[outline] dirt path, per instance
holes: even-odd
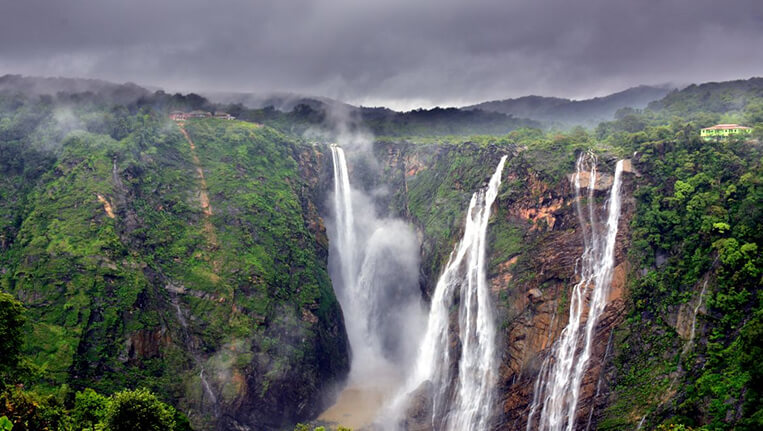
[[[184,128],[182,123],[178,123],[178,126],[181,132],[184,136],[190,147],[192,159],[196,169],[199,178],[200,186],[199,194],[201,207],[204,215],[204,230],[208,241],[213,248],[217,248],[219,246],[215,232],[214,227],[209,219],[213,214],[209,201],[207,185],[202,166],[197,154],[195,145],[187,132]]]

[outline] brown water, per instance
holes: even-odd
[[[386,399],[383,391],[373,388],[347,387],[340,395],[336,403],[327,410],[322,413],[318,420],[333,424],[351,428],[356,431],[360,431],[371,425]]]
[[[325,411],[319,416],[318,421],[351,428],[355,431],[368,430],[382,409],[395,395],[401,384],[401,377],[392,369],[377,369],[378,377],[375,382],[351,382],[340,394],[335,404]]]

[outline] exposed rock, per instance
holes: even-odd
[[[162,353],[171,343],[171,339],[166,328],[162,328],[154,330],[140,330],[129,335],[125,344],[125,351],[120,357],[123,361],[141,359],[150,359],[160,357]]]
[[[510,270],[513,265],[517,262],[519,256],[515,256],[507,261],[500,264],[497,269],[498,275],[494,277],[490,280],[491,290],[494,294],[499,292],[508,288],[513,276]]]
[[[409,396],[408,407],[403,424],[405,429],[411,431],[433,431],[432,416],[432,406],[431,402],[432,396],[432,384],[427,381],[411,394]]]
[[[542,193],[546,198],[534,201],[529,195],[509,205],[509,215],[536,222],[539,214],[549,214],[553,218],[546,231],[530,230],[525,241],[533,244],[529,256],[519,256],[520,265],[515,257],[511,261],[498,264],[490,283],[505,285],[505,280],[515,280],[505,292],[509,297],[501,302],[506,308],[502,310],[507,325],[503,335],[503,355],[499,375],[499,400],[500,410],[496,419],[496,430],[524,430],[533,394],[533,387],[543,360],[567,323],[569,300],[569,290],[577,280],[575,265],[582,251],[582,239],[578,219],[574,212],[572,192],[568,182],[562,182],[555,191],[539,184],[537,178],[530,178],[529,193]],[[632,199],[624,199],[616,247],[616,263],[607,306],[596,326],[591,358],[582,383],[576,421],[576,429],[585,430],[590,416],[595,423],[596,415],[590,412],[602,403],[607,392],[601,390],[607,383],[603,375],[609,357],[605,358],[613,328],[622,321],[625,308],[624,300],[629,268],[625,259],[629,235],[628,227],[633,208]],[[598,194],[605,194],[612,182],[611,174],[598,176],[595,186]],[[629,190],[626,181],[625,194]]]
[[[96,195],[99,201],[103,204],[105,213],[106,213],[108,217],[114,219],[115,217],[113,206],[103,195],[99,194]]]
[[[630,159],[624,159],[622,165],[623,173],[632,173],[638,175],[636,176],[640,175],[638,173],[633,166],[632,160]]]
[[[543,296],[541,291],[537,288],[533,288],[528,291],[527,295],[531,302],[536,302],[541,300]]]
[[[597,172],[596,179],[594,183],[594,189],[597,191],[602,191],[609,190],[613,184],[614,178],[612,174],[604,172]],[[588,188],[590,181],[590,172],[581,172],[579,176],[579,182],[581,188]],[[571,181],[575,180],[574,179],[574,174],[568,174],[567,178]]]

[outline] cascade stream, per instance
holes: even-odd
[[[477,191],[472,196],[467,213],[463,237],[452,252],[445,268],[437,283],[433,294],[426,331],[421,344],[415,369],[406,386],[406,394],[428,384],[431,388],[432,415],[431,419],[433,430],[475,431],[488,429],[493,403],[493,388],[497,372],[496,332],[495,321],[489,287],[486,278],[486,238],[489,216],[501,182],[501,174],[507,157],[503,156],[489,182],[488,186]],[[451,310],[457,304],[457,320],[460,349],[454,349],[451,343]],[[452,366],[452,361],[458,361],[457,367]]]
[[[582,382],[591,355],[595,327],[606,306],[614,268],[616,240],[621,209],[621,191],[623,160],[617,163],[608,201],[606,225],[598,227],[595,209],[594,191],[597,173],[595,156],[591,153],[580,155],[576,164],[576,173],[573,178],[576,209],[583,234],[584,248],[576,268],[580,280],[572,287],[568,322],[543,363],[535,384],[526,430],[558,431],[574,429],[576,411]],[[581,202],[581,177],[588,167],[587,199],[585,211]]]

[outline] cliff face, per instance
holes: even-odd
[[[518,149],[508,146],[480,146],[469,144],[452,148],[445,145],[436,147],[382,144],[377,149],[377,154],[388,168],[386,175],[397,186],[389,203],[392,210],[410,219],[418,228],[422,245],[422,288],[427,295],[431,293],[445,259],[461,234],[464,211],[471,193],[484,183],[501,154],[510,154],[489,230],[490,241],[488,277],[501,326],[499,331],[502,356],[497,391],[499,409],[495,419],[495,429],[508,430],[525,429],[534,386],[541,364],[568,321],[569,293],[576,280],[575,267],[583,250],[582,230],[574,205],[574,192],[569,177],[555,178],[533,166]],[[607,404],[608,384],[607,370],[612,358],[612,330],[623,321],[625,310],[626,280],[629,269],[626,255],[630,241],[629,223],[634,211],[632,169],[627,165],[623,190],[625,196],[618,230],[614,276],[607,306],[596,327],[592,355],[582,386],[576,421],[577,429],[587,429],[589,417],[594,426],[600,409]],[[421,388],[409,413],[408,426],[412,429],[429,429],[426,388]],[[612,181],[613,166],[600,166],[600,171],[610,172],[599,177],[594,187],[598,207],[607,197]],[[588,179],[584,174],[580,180],[585,188]],[[451,329],[455,340],[458,328]]]
[[[50,169],[23,197],[26,204],[3,205],[19,222],[4,229],[3,288],[15,294],[30,309],[26,353],[48,375],[42,386],[92,387],[107,394],[124,387],[148,387],[186,412],[197,429],[275,429],[316,416],[325,406],[324,390],[342,379],[349,369],[349,354],[342,316],[327,273],[327,237],[317,209],[319,152],[294,142],[272,130],[244,123],[202,120],[188,123],[182,131],[173,123],[141,128],[139,132],[119,142],[102,135],[82,132],[69,137]]]
[[[616,243],[614,275],[606,308],[594,329],[591,356],[582,382],[575,423],[577,429],[653,429],[660,424],[708,425],[711,429],[760,429],[761,398],[756,388],[763,374],[756,359],[761,331],[759,254],[761,209],[760,176],[760,146],[749,143],[718,142],[708,143],[680,136],[673,140],[642,143],[624,167],[623,204]],[[430,295],[447,256],[462,234],[464,213],[472,192],[484,184],[502,153],[509,155],[489,229],[488,272],[500,325],[501,364],[494,429],[525,430],[539,369],[568,321],[570,289],[577,281],[575,270],[583,248],[582,231],[575,209],[570,177],[575,165],[571,148],[514,147],[504,142],[495,144],[426,145],[378,143],[375,151],[393,188],[386,203],[390,211],[408,218],[417,228],[421,241],[422,291]],[[411,429],[431,430],[425,385],[415,394],[407,422]],[[594,187],[597,206],[602,208],[612,181],[611,174],[599,177]],[[599,161],[599,172],[613,173],[615,163]],[[452,328],[452,341],[457,344],[457,327]]]
[[[531,174],[527,186],[533,193],[512,202],[503,202],[506,218],[495,223],[526,224],[529,228],[523,240],[532,245],[529,250],[495,267],[491,274],[490,281],[499,298],[505,322],[502,341],[503,353],[498,390],[500,407],[496,429],[514,430],[525,429],[535,384],[541,364],[568,323],[570,289],[578,280],[575,270],[583,251],[582,228],[574,208],[574,194],[568,180],[552,188]],[[628,197],[633,190],[627,172],[623,194],[625,194],[616,243],[614,274],[606,307],[595,328],[591,356],[582,384],[576,417],[576,429],[588,429],[596,423],[589,424],[589,416],[605,403],[608,383],[605,370],[611,358],[611,338],[613,330],[623,321],[625,312],[626,280],[629,270],[626,255],[630,241],[629,223],[634,211],[634,200]],[[607,189],[612,178],[602,177],[596,187],[596,200],[602,203],[608,196]],[[581,325],[585,325],[586,307]]]

